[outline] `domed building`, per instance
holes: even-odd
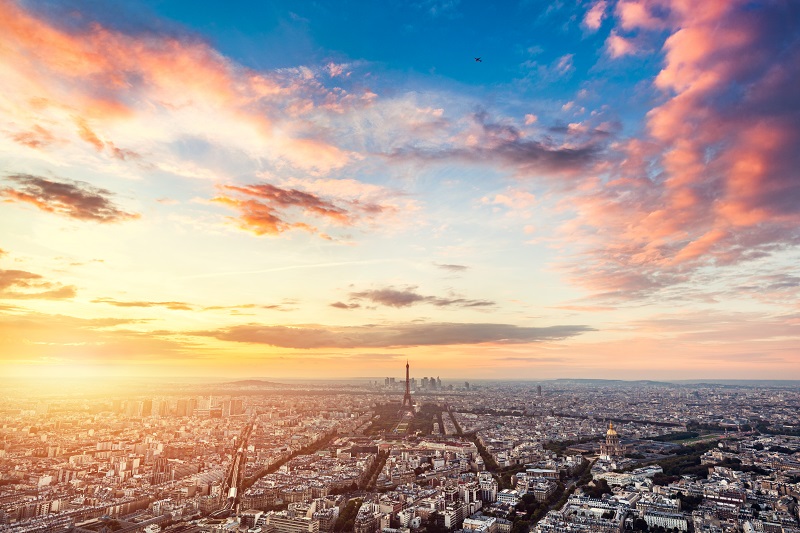
[[[613,427],[613,423],[610,422],[606,435],[606,440],[604,444],[601,444],[601,455],[609,460],[620,457],[624,457],[626,451],[624,446],[620,444],[620,439],[618,433]]]

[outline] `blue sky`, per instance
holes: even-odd
[[[8,87],[0,103],[1,221],[5,230],[0,236],[0,329],[8,333],[2,362],[13,376],[45,372],[84,375],[171,373],[317,377],[385,374],[410,356],[422,373],[470,377],[797,377],[800,197],[797,178],[798,106],[798,7],[788,2],[711,1],[694,7],[679,0],[578,0],[558,2],[394,2],[2,2],[0,70]]]

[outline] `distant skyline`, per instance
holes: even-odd
[[[400,376],[408,358],[412,374],[463,379],[800,379],[800,26],[800,3],[786,1],[687,0],[523,0],[495,5],[464,0],[324,3],[301,1],[249,2],[0,0],[0,376],[51,379],[170,376],[283,379]]]

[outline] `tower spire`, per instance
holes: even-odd
[[[414,409],[410,391],[410,365],[407,359],[406,367],[406,371],[405,390],[401,411],[407,411],[413,413]]]

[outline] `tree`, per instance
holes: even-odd
[[[582,488],[587,494],[589,496],[593,498],[601,498],[603,494],[609,494],[612,492],[608,483],[605,479],[594,480],[593,486],[592,483]]]
[[[697,508],[703,500],[702,496],[690,496],[685,495],[681,492],[678,492],[677,495],[681,503],[681,510],[685,512],[690,513],[697,509]]]
[[[523,520],[516,520],[512,526],[511,533],[528,533],[530,528],[530,522]]]
[[[354,527],[354,521],[359,509],[360,509],[362,500],[360,499],[354,499],[349,501],[342,512],[339,516],[334,526],[334,532],[346,532],[353,531]]]

